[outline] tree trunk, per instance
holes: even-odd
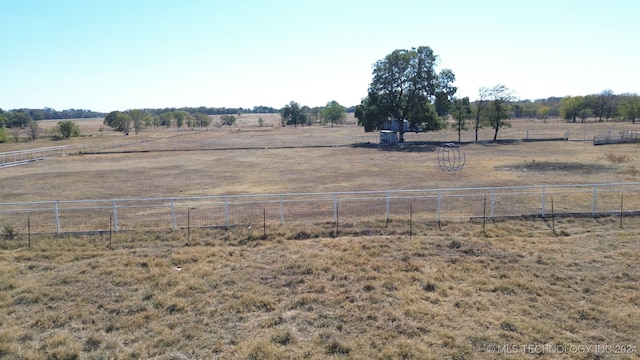
[[[480,126],[480,118],[481,108],[483,103],[481,100],[477,105],[477,109],[475,127],[475,142],[478,142],[478,134]]]

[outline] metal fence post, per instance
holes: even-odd
[[[491,200],[490,217],[493,221],[494,217],[495,201],[495,188],[493,188],[492,191],[491,196]]]
[[[225,222],[225,226],[229,226],[229,210],[228,197],[225,197],[224,200],[224,204]]]
[[[284,225],[284,209],[283,198],[284,197],[280,196],[280,202],[279,206],[280,210],[280,221],[281,225]]]
[[[175,199],[171,199],[170,206],[171,217],[172,229],[175,230],[177,229],[176,217],[175,210]]]
[[[592,206],[592,216],[595,217],[597,204],[597,186],[594,185],[593,193]]]
[[[386,196],[386,221],[388,222],[390,218],[390,195],[387,191]]]
[[[114,200],[112,205],[113,211],[113,217],[114,227],[114,231],[118,232],[119,230],[119,225],[117,213],[117,205],[115,200]]]
[[[441,221],[441,190],[438,190],[437,195],[437,220],[439,224]]]
[[[337,223],[338,217],[338,203],[337,194],[334,193],[333,195],[334,205],[334,223]]]
[[[59,235],[61,231],[60,226],[59,210],[58,206],[58,202],[57,200],[54,204],[54,212],[56,228],[56,234]]]
[[[543,186],[542,189],[542,200],[541,211],[541,215],[544,219],[545,215],[545,211],[546,195],[546,186]]]

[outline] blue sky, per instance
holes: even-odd
[[[440,69],[449,68],[455,72],[459,95],[475,99],[479,88],[503,83],[523,99],[592,94],[609,88],[616,93],[640,92],[640,25],[638,21],[640,2],[628,0],[446,1],[376,1],[325,0],[321,1],[193,0],[0,0],[0,109],[20,108],[89,109],[97,111],[193,106],[250,108],[259,104],[279,108],[292,101],[314,107],[335,100],[346,106],[357,105],[366,94],[373,63],[396,50],[428,45],[439,55]]]

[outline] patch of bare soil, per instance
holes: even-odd
[[[517,164],[496,167],[497,170],[517,171],[550,172],[574,172],[591,174],[592,173],[604,173],[611,172],[615,169],[610,166],[594,163],[566,162],[526,162]]]

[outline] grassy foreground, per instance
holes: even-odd
[[[0,357],[14,359],[211,359],[299,359],[348,358],[352,359],[497,358],[605,358],[638,359],[640,343],[640,238],[640,218],[625,218],[622,229],[617,218],[587,219],[557,219],[554,233],[549,222],[520,220],[490,224],[448,223],[439,228],[432,224],[413,224],[411,237],[407,223],[371,224],[367,231],[342,226],[337,237],[325,229],[268,228],[265,240],[261,229],[201,230],[190,232],[188,245],[186,232],[115,234],[109,246],[109,236],[32,238],[29,250],[26,237],[0,241]]]

